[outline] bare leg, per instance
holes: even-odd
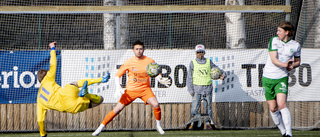
[[[156,122],[157,126],[156,127],[157,131],[161,134],[165,134],[165,133],[162,128],[161,125],[161,121],[160,123],[161,117],[161,109],[157,100],[155,97],[152,97],[148,99],[147,102],[147,103],[152,105],[154,111],[155,119],[156,117]]]
[[[121,110],[126,106],[120,103],[118,103],[113,110],[108,113],[101,124],[100,125],[92,134],[94,136],[98,136],[101,132],[104,127],[110,122],[111,122],[116,115],[121,112]]]

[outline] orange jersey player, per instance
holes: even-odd
[[[165,133],[162,128],[160,123],[161,115],[161,110],[158,102],[155,95],[153,93],[150,86],[150,78],[146,71],[146,66],[151,63],[154,63],[154,60],[150,58],[143,55],[144,49],[144,43],[140,41],[133,42],[133,52],[135,56],[127,60],[120,68],[117,73],[115,77],[115,81],[116,87],[115,97],[121,97],[118,103],[113,110],[108,113],[100,125],[95,131],[92,135],[95,136],[99,135],[104,127],[126,106],[131,103],[137,98],[139,98],[145,102],[145,104],[150,104],[153,108],[156,121],[156,127],[157,131],[161,134]],[[125,91],[123,91],[120,85],[120,77],[124,75],[127,71],[128,77],[127,85]],[[160,74],[156,78],[160,83],[165,85],[165,86],[169,87],[170,79],[166,78],[162,78]]]
[[[116,74],[116,77],[120,77],[127,72],[128,72],[128,79],[126,89],[131,91],[142,92],[149,88],[150,88],[150,78],[148,74],[146,72],[146,66],[151,63],[152,63],[156,62],[152,59],[148,57],[143,55],[141,59],[137,60],[136,57],[133,57],[127,60],[120,68]]]

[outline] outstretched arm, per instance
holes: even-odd
[[[51,42],[49,45],[50,49],[51,47],[50,57],[51,55],[50,60],[50,68],[48,72],[47,73],[47,77],[48,77],[52,80],[53,80],[54,82],[56,73],[57,65],[57,61],[56,57],[55,44],[58,42]]]

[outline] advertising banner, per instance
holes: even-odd
[[[1,60],[0,69],[1,73],[0,78],[0,104],[17,103],[36,103],[37,93],[41,83],[38,82],[36,74],[39,69],[49,69],[50,65],[49,66],[50,56],[50,51],[0,51],[0,62]],[[61,84],[61,60],[60,51],[56,51],[58,63],[56,77],[57,84]]]
[[[266,49],[238,49],[236,50],[206,50],[205,57],[210,59],[223,70],[227,72],[227,77],[224,81],[218,80],[213,81],[214,88],[213,93],[213,102],[248,102],[265,101],[261,80],[263,69],[268,53]],[[95,94],[101,95],[105,98],[104,103],[115,103],[119,101],[112,96],[115,90],[114,77],[119,67],[128,59],[134,56],[132,50],[64,50],[62,51],[57,51],[57,56],[58,64],[56,76],[57,83],[63,87],[67,84],[81,79],[92,78],[98,78],[104,76],[107,72],[111,72],[111,78],[108,83],[96,84],[89,86],[89,92]],[[50,51],[0,51],[1,66],[0,85],[0,103],[36,103],[37,94],[40,84],[37,80],[36,74],[39,69],[49,69]],[[187,73],[191,60],[196,58],[194,50],[146,50],[144,54],[149,57],[154,59],[162,68],[163,76],[171,79],[171,86],[168,88],[158,83],[155,79],[151,78],[151,83],[152,89],[157,98],[160,103],[184,103],[191,102],[191,97],[187,89],[186,83]],[[301,62],[301,66],[291,71],[289,75],[289,90],[288,101],[320,101],[320,93],[318,90],[320,87],[319,70],[316,66],[320,66],[319,60],[320,56],[317,56],[319,49],[302,49]],[[122,76],[122,84],[125,88],[127,77]],[[139,98],[134,102],[142,102]]]
[[[206,50],[205,57],[210,59],[223,70],[227,72],[227,77],[224,81],[218,80],[213,81],[214,86],[213,95],[213,102],[248,102],[265,101],[264,92],[262,86],[261,79],[264,65],[268,55],[267,49],[242,49],[232,50]],[[65,50],[61,53],[63,58],[61,71],[62,75],[62,85],[85,78],[96,78],[101,77],[108,72],[112,73],[109,83],[98,84],[89,86],[89,93],[98,94],[104,97],[104,103],[115,103],[119,100],[113,98],[113,94],[115,90],[114,77],[119,67],[128,59],[134,56],[132,50],[91,50],[87,51],[81,50]],[[169,88],[165,87],[151,78],[151,83],[152,89],[157,98],[160,103],[184,103],[191,102],[191,97],[187,90],[186,83],[187,73],[191,60],[196,58],[194,50],[145,50],[144,55],[153,59],[161,66],[164,77],[169,77],[172,83]],[[288,101],[319,101],[320,92],[318,92],[320,79],[316,77],[320,75],[320,71],[315,67],[320,65],[319,61],[320,56],[317,56],[319,49],[302,49],[301,66],[290,72],[289,79],[289,92]],[[126,77],[122,77],[122,84],[126,85]],[[134,102],[142,102],[139,98]]]

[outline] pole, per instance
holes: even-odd
[[[286,21],[290,21],[290,13],[286,13],[285,21],[286,19]],[[290,0],[286,0],[286,6],[290,6]]]

